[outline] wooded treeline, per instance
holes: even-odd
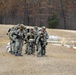
[[[34,26],[35,25],[39,26],[46,25],[44,26],[49,27],[48,23],[48,19],[49,15],[50,17],[54,14],[57,15],[57,16],[59,20],[59,26],[58,24],[57,28],[72,29],[76,29],[76,0],[0,0],[0,23],[7,24],[13,24],[22,23],[26,25],[30,25]]]

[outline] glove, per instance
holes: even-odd
[[[45,44],[48,45],[48,42]]]

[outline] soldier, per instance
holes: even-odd
[[[25,54],[27,54],[28,48],[28,41],[27,43],[28,39],[27,41],[27,36],[30,32],[30,28],[26,28],[26,35],[25,39],[26,43],[26,47]]]
[[[43,54],[44,56],[46,53],[46,45],[48,44],[47,41],[48,37],[49,38],[48,34],[46,30],[46,27],[44,25],[40,31],[39,30],[38,36],[40,32],[41,33],[42,32],[44,36],[46,43],[44,47]],[[37,47],[37,49],[38,49],[38,48]]]
[[[35,52],[35,48],[34,37],[34,30],[32,29],[29,30],[31,31],[27,34],[25,40],[26,38],[26,52],[25,50],[26,53],[24,54],[29,54],[27,55],[32,54]]]
[[[17,28],[14,28],[14,29],[10,35],[11,40],[12,40],[11,44],[12,48],[11,46],[12,50],[12,52],[10,53],[15,54],[15,49],[16,41],[15,43],[16,36],[13,34],[16,34],[17,30]]]
[[[45,53],[44,54],[46,42],[46,38],[45,38],[43,33],[41,32],[40,31],[38,38],[37,36],[36,44],[38,48],[37,55],[39,57],[43,56]]]
[[[16,42],[15,51],[15,55],[18,56],[22,56],[22,49],[23,43],[25,36],[24,29],[22,25],[20,25],[20,29],[16,32],[18,33],[14,35],[16,35]]]
[[[12,40],[11,36],[14,30],[14,27],[13,27],[9,29],[7,35],[9,36],[10,42],[10,52],[11,54],[13,50],[12,49],[13,40]]]

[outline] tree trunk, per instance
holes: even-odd
[[[66,28],[66,18],[64,8],[62,0],[60,0],[61,4],[62,15],[63,17],[64,25],[65,30]]]

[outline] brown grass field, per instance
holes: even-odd
[[[58,46],[52,45],[50,42],[48,45],[46,50],[47,50],[46,56],[44,57],[40,57],[40,58],[35,55],[37,54],[29,56],[28,56],[24,54],[25,49],[25,45],[24,44],[23,51],[23,56],[21,57],[17,57],[8,53],[7,51],[6,53],[6,46],[9,41],[9,39],[7,35],[6,34],[9,28],[13,26],[11,25],[0,25],[0,75],[76,75],[76,50],[72,48],[68,48],[63,46]],[[73,40],[76,40],[76,31],[68,30],[52,29],[47,29],[48,33],[51,35],[57,35],[63,37],[65,37],[66,39],[70,39],[69,38]]]

